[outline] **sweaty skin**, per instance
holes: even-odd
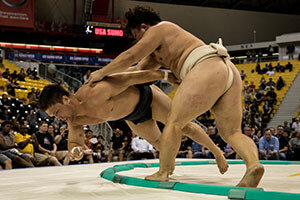
[[[48,108],[45,112],[51,116],[55,116],[60,119],[67,121],[69,126],[69,151],[76,146],[81,146],[84,144],[83,137],[82,125],[90,125],[102,123],[107,121],[118,120],[132,113],[138,103],[140,98],[140,94],[138,89],[131,85],[162,79],[164,78],[164,72],[156,71],[143,70],[138,72],[124,73],[110,76],[97,83],[92,87],[85,85],[80,88],[75,95],[63,96],[63,104],[58,103]],[[130,121],[126,121],[130,128],[138,135],[144,138],[154,146],[158,151],[160,148],[160,144],[161,133],[155,121],[159,121],[165,124],[171,104],[170,98],[157,87],[154,85],[150,85],[153,95],[151,107],[152,109],[152,119],[136,125]],[[195,141],[210,149],[213,153],[217,162],[219,170],[222,174],[227,171],[228,165],[224,157],[222,152],[212,141],[202,128],[197,124],[190,122],[185,127],[183,133]],[[174,171],[174,160],[170,172]],[[169,73],[169,79],[172,79],[173,75]]]
[[[211,57],[195,65],[193,69],[188,73],[182,81],[173,99],[165,128],[160,143],[160,167],[158,172],[145,178],[149,180],[164,181],[168,180],[168,172],[171,167],[180,145],[181,136],[186,124],[196,117],[211,109],[215,117],[217,129],[225,142],[229,143],[246,164],[247,170],[244,176],[237,186],[253,187],[257,187],[264,173],[264,167],[259,163],[257,147],[253,141],[241,133],[241,121],[242,117],[241,102],[242,83],[238,71],[234,65],[230,62],[230,66],[233,72],[233,81],[229,90],[224,95],[224,91],[228,78],[228,70],[223,60],[219,57]],[[205,45],[204,42],[181,28],[177,25],[170,22],[161,22],[155,25],[141,24],[137,29],[131,29],[132,34],[138,41],[134,46],[121,54],[109,64],[103,68],[92,73],[89,80],[89,84],[100,80],[104,77],[113,73],[129,70],[130,66],[139,61],[135,69],[157,69],[162,65],[170,69],[179,80],[179,75],[184,62],[191,51],[198,47]]]

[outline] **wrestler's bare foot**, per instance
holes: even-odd
[[[157,172],[152,175],[150,175],[145,177],[146,180],[155,181],[168,181],[168,173],[160,173],[159,171]]]
[[[171,169],[169,171],[169,175],[172,175],[175,169],[175,165],[176,164],[172,165]]]
[[[242,179],[237,185],[237,187],[257,187],[264,173],[264,166],[259,163],[248,168],[245,174]]]
[[[219,170],[221,174],[223,174],[228,170],[229,166],[226,159],[225,158],[223,154],[216,156],[215,157]]]

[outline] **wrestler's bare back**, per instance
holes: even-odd
[[[108,98],[103,94],[112,87],[115,87],[107,82],[103,88],[105,81],[101,81],[93,87],[86,85],[82,86],[75,94],[75,96],[79,101],[81,106],[84,108],[85,112],[80,115],[73,118],[72,123],[80,125],[89,125],[102,123],[106,121],[110,121],[117,120],[126,116],[132,112],[137,104],[139,100],[139,90],[133,86],[128,87],[126,90],[117,95]]]

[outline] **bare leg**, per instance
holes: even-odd
[[[94,163],[93,156],[92,155],[88,155],[87,157],[90,164]]]
[[[57,166],[62,166],[62,164],[58,161],[56,157],[52,156],[49,160],[52,165]]]
[[[206,111],[214,105],[217,100],[222,94],[224,90],[227,79],[228,72],[223,62],[220,58],[210,58],[200,63],[191,70],[187,75],[180,85],[173,99],[168,119],[162,137],[160,147],[161,147],[160,154],[160,168],[158,172],[150,176],[147,176],[146,179],[151,180],[165,181],[168,180],[168,171],[170,168],[170,162],[174,157],[179,149],[182,132],[184,128],[190,121]]]
[[[123,150],[119,150],[119,161],[123,161],[123,154],[124,154]]]
[[[5,169],[12,169],[12,161],[13,160],[9,159],[5,161]]]
[[[214,144],[207,134],[200,126],[193,122],[189,122],[183,129],[183,134],[187,136],[196,142],[206,147],[211,151],[212,151],[216,160],[219,170],[222,174],[226,172],[228,168],[228,165],[222,151],[218,147],[218,146]],[[164,93],[160,89],[153,85],[151,87],[153,92],[152,111],[154,120],[159,121],[165,124],[167,123],[168,114],[170,111],[171,103],[171,99]],[[145,136],[149,136],[153,134],[152,133],[153,128],[149,127],[144,128],[144,127],[140,128],[140,132],[145,132],[145,129],[150,131],[146,131]],[[170,174],[172,174],[175,168],[175,162],[176,156],[172,162],[173,164],[170,170]],[[154,139],[159,138],[161,134],[157,126],[155,133],[159,131],[160,134],[156,133]],[[151,141],[150,143],[158,149]],[[134,131],[133,127],[129,125]],[[151,140],[146,139],[150,142]],[[157,144],[160,141],[158,140]]]
[[[68,153],[67,153],[63,161],[63,165],[69,165],[70,160],[69,157]]]
[[[263,175],[264,171],[263,166],[259,163],[258,156],[258,151],[254,141],[247,136],[242,134],[241,127],[242,112],[241,99],[241,95],[242,87],[240,77],[238,72],[235,68],[234,72],[235,76],[234,81],[232,87],[228,91],[214,106],[212,110],[216,119],[216,125],[222,138],[227,142],[244,161],[246,165],[247,169],[245,175],[237,186],[244,187],[257,187]]]
[[[185,126],[183,130],[183,134],[184,134],[190,138],[203,146],[207,148],[213,153],[217,163],[220,173],[223,174],[228,170],[228,164],[222,152],[217,145],[215,145],[208,135],[200,126],[195,123],[191,122]]]

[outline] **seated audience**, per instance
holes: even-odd
[[[191,158],[193,157],[192,150],[192,140],[191,140],[187,137],[186,136],[182,136],[181,145],[179,150],[177,154],[177,157],[180,158]]]
[[[132,147],[133,153],[132,151],[132,156],[134,160],[149,159],[153,159],[154,157],[153,150],[154,152],[153,146],[148,142],[144,139],[138,136],[135,136],[132,140],[131,149]]]
[[[300,131],[300,124],[299,119],[300,117],[296,118],[294,122],[292,124],[292,128],[295,132]]]
[[[269,81],[266,83],[267,89],[271,88],[269,89],[275,88],[275,83],[272,78],[269,78]]]
[[[3,154],[11,160],[14,167],[34,167],[33,163],[32,163],[30,158],[26,155],[21,153],[17,150],[18,146],[15,141],[14,134],[13,136],[12,129],[12,123],[9,121],[5,121],[1,124],[0,141],[0,150],[2,151],[1,153]]]
[[[6,79],[8,79],[10,76],[10,72],[8,68],[6,68],[6,70],[2,73],[2,77]]]
[[[289,61],[287,65],[286,63],[285,69],[289,70],[289,72],[291,72],[293,68],[293,66]],[[283,71],[284,73],[284,70]]]
[[[37,154],[35,149],[39,149],[39,145],[35,134],[29,135],[28,133],[28,129],[27,125],[21,125],[20,130],[20,132],[15,135],[15,140],[18,146],[19,151],[29,156],[33,162],[35,166],[43,166],[55,163],[56,158],[52,156],[39,153],[38,152]]]
[[[264,134],[264,136],[260,138],[259,143],[259,158],[265,160],[278,160],[279,158],[278,152],[279,150],[279,142],[277,137],[273,136],[272,135],[270,129],[265,129]]]
[[[124,140],[123,131],[118,128],[114,130],[114,133],[111,140],[110,145],[110,149],[108,157],[108,162],[111,162],[113,157],[114,156],[118,156],[119,161],[123,161],[124,150],[123,150],[125,146]]]
[[[241,71],[240,75],[242,80],[244,80],[246,76],[246,72],[245,74],[244,70],[241,70]]]
[[[292,159],[296,160],[300,160],[300,131],[297,131],[296,133],[296,137],[292,137],[294,138],[290,139],[289,144],[290,149],[292,153]]]
[[[276,88],[277,90],[281,90],[285,85],[285,83],[281,76],[280,76],[277,81],[276,84]]]
[[[279,152],[278,150],[279,155],[279,159],[282,160],[286,160],[288,151],[288,142],[287,138],[283,136],[284,130],[283,126],[282,125],[278,125],[277,128],[277,135],[276,135],[279,141]]]
[[[23,68],[21,68],[20,72],[17,77],[18,81],[25,81],[26,74],[25,73]]]
[[[58,161],[57,156],[57,148],[56,144],[55,144],[52,136],[47,132],[48,128],[48,123],[44,121],[40,123],[39,130],[36,134],[36,137],[39,144],[39,151],[47,156],[53,156],[53,164],[57,166],[61,166],[62,164]]]

